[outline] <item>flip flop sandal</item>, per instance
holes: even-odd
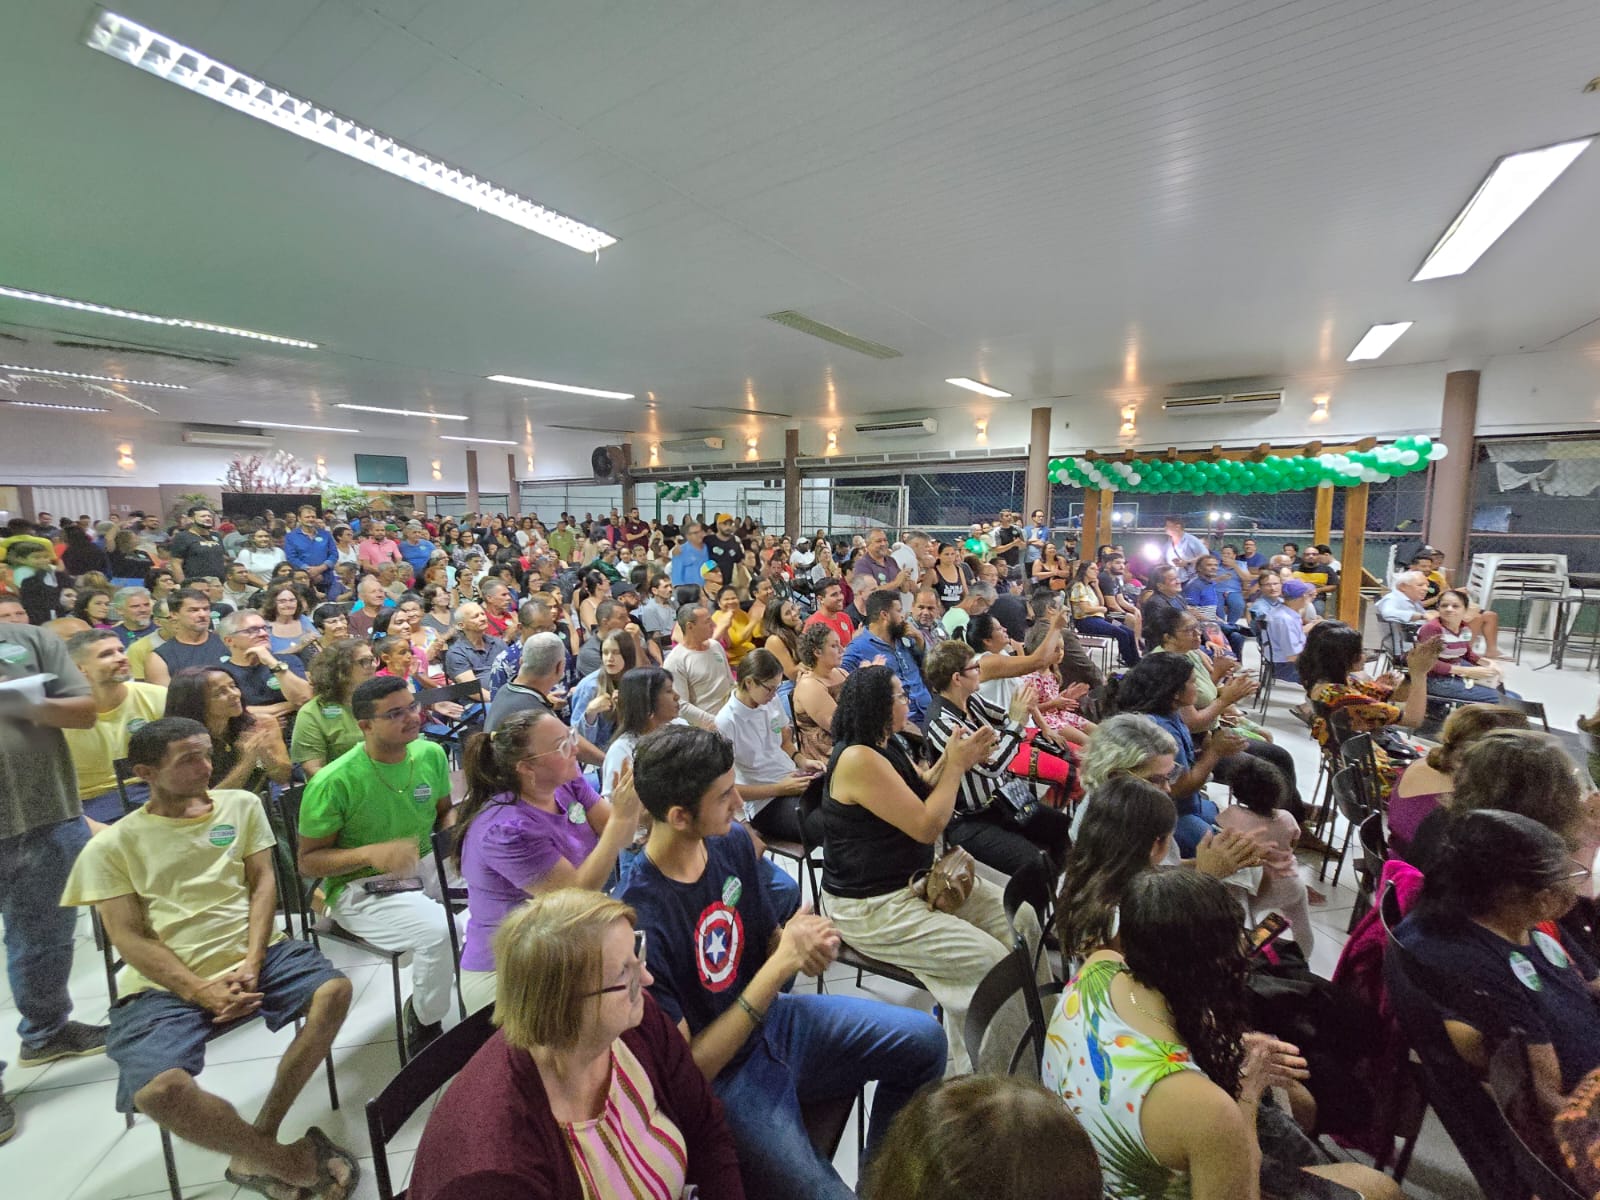
[[[225,1181],[249,1191],[255,1192],[271,1200],[311,1200],[315,1193],[309,1188],[299,1186],[269,1175],[252,1175],[236,1172],[230,1168],[225,1171]]]
[[[317,1151],[319,1163],[319,1178],[313,1193],[327,1200],[345,1200],[353,1193],[360,1178],[360,1169],[357,1160],[347,1151],[338,1146],[318,1127],[308,1127],[307,1134]],[[349,1175],[342,1184],[333,1173],[331,1164],[336,1161],[344,1163]]]

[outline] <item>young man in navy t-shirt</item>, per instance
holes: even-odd
[[[715,732],[672,724],[640,740],[634,751],[634,784],[654,820],[648,844],[621,898],[638,912],[637,928],[648,933],[651,994],[691,1044],[693,1057],[721,1099],[738,1151],[747,1195],[851,1198],[854,1194],[808,1140],[800,1103],[852,1096],[868,1081],[878,1080],[867,1146],[870,1155],[898,1111],[920,1087],[944,1075],[947,1043],[939,1025],[923,1012],[854,997],[787,993],[796,973],[820,976],[836,957],[840,937],[830,921],[804,908],[780,927],[752,842],[733,819],[744,803],[734,783],[732,744]]]

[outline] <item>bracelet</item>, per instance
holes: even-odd
[[[767,1015],[759,1011],[745,999],[742,994],[736,998],[736,1002],[749,1018],[754,1026],[758,1028],[763,1025]]]

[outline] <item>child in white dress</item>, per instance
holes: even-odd
[[[1217,826],[1249,836],[1265,847],[1266,859],[1260,887],[1248,900],[1251,923],[1256,923],[1264,912],[1277,911],[1289,920],[1296,944],[1309,961],[1314,942],[1306,882],[1301,878],[1293,850],[1301,831],[1292,815],[1280,807],[1287,794],[1287,781],[1279,769],[1267,761],[1242,755],[1231,767],[1232,804],[1217,815]]]

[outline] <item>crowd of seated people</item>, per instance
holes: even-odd
[[[412,1054],[440,1036],[460,998],[499,1026],[429,1121],[411,1184],[416,1197],[553,1194],[849,1195],[806,1129],[805,1109],[873,1087],[862,1194],[943,1194],[903,1190],[938,1107],[1002,1106],[1061,1134],[1059,1194],[1235,1196],[1292,1193],[1297,1171],[1312,1170],[1369,1197],[1397,1194],[1378,1174],[1282,1151],[1314,1128],[1315,1082],[1298,1048],[1248,1024],[1241,939],[1249,923],[1281,913],[1303,958],[1316,945],[1300,852],[1319,847],[1292,753],[1245,709],[1261,685],[1242,654],[1249,636],[1282,680],[1303,687],[1312,737],[1331,755],[1351,733],[1371,733],[1393,851],[1421,881],[1403,941],[1438,972],[1468,972],[1511,943],[1547,993],[1461,1000],[1462,1058],[1477,1065],[1510,1030],[1527,1039],[1542,1115],[1554,1121],[1593,1067],[1593,930],[1563,907],[1600,848],[1595,802],[1558,746],[1533,734],[1478,654],[1467,600],[1424,572],[1401,573],[1379,616],[1417,627],[1388,675],[1369,676],[1360,633],[1318,612],[1339,574],[1321,545],[1271,566],[1252,541],[1215,548],[1171,520],[1152,561],[1101,546],[1092,560],[1019,513],[952,541],[875,530],[854,545],[782,538],[731,518],[448,521],[304,512],[231,524],[200,507],[157,540],[150,525],[13,538],[0,638],[56,677],[49,698],[6,724],[6,770],[51,781],[13,825],[48,829],[61,848],[52,881],[68,905],[94,904],[131,971],[108,1031],[73,1023],[60,988],[24,1013],[23,1066],[108,1048],[119,1067],[119,1103],[230,1157],[229,1179],[267,1195],[347,1195],[356,1161],[319,1131],[282,1143],[279,1126],[345,1016],[348,981],[258,920],[275,871],[301,876],[330,921],[410,963],[400,1034]],[[1042,1091],[932,1087],[981,1064],[964,1028],[975,992],[1020,936],[1042,984],[1059,970],[1070,983],[1051,1015]],[[194,1085],[203,1057],[200,1021],[303,1022],[254,1123]],[[796,976],[822,977],[844,945],[907,973],[932,996],[944,1028],[915,1006],[794,991]],[[1053,929],[1001,904],[1006,881],[1056,899]],[[452,914],[430,856],[443,829],[468,908]],[[809,902],[767,848],[815,855],[818,889]],[[293,789],[297,842],[280,847],[263,819]],[[966,854],[982,868],[938,903],[929,882]],[[220,827],[237,839],[208,877],[197,841]],[[1122,665],[1109,679],[1079,637],[1111,638]],[[1444,700],[1454,708],[1431,755],[1413,744]],[[196,902],[230,927],[193,932],[181,917]],[[1519,861],[1487,886],[1488,845]],[[462,705],[420,695],[456,684]]]

